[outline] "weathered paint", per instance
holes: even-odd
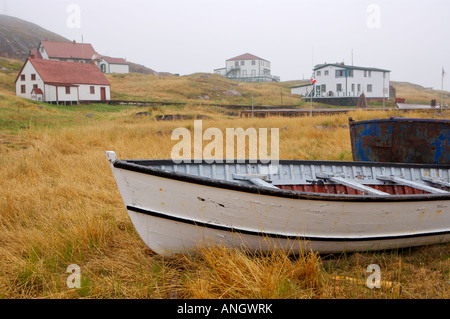
[[[396,164],[281,160],[276,170],[270,164],[232,163],[201,164],[189,163],[176,165],[170,160],[118,160],[114,152],[107,152],[109,162],[122,198],[131,220],[142,240],[155,252],[162,255],[169,255],[186,252],[194,253],[200,244],[246,248],[256,251],[265,251],[279,249],[295,254],[310,250],[322,253],[336,253],[344,251],[364,251],[419,246],[450,241],[450,193],[424,194],[411,188],[393,189],[392,195],[380,196],[357,194],[339,185],[333,190],[326,174],[336,176],[389,191],[387,186],[399,187],[376,177],[382,175],[402,176],[411,181],[422,183],[422,177],[427,176],[448,183],[450,179],[450,165]],[[232,178],[237,174],[267,174],[267,180],[279,188],[271,188],[253,185],[247,180]],[[299,185],[317,186],[317,194],[315,189],[298,189]],[[330,186],[329,193],[325,194],[318,189]],[[314,178],[320,173],[324,175],[318,179]]]
[[[450,133],[450,120],[397,118],[381,119],[354,122],[350,117],[349,122],[353,159],[355,161],[409,163],[438,164],[450,164],[450,147],[449,143]]]

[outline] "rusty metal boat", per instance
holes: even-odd
[[[363,121],[354,121],[350,117],[349,122],[353,159],[355,161],[381,162],[402,163],[433,164],[450,164],[450,120],[434,119],[398,118],[391,118],[387,119],[378,119]]]

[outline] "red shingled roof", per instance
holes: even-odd
[[[39,49],[31,49],[30,52],[30,57],[33,56],[34,56],[34,58],[42,59],[42,57],[39,51],[37,50]]]
[[[84,84],[101,85],[105,85],[109,86],[110,84],[105,76],[96,65],[92,64],[84,63],[68,62],[47,60],[35,59],[28,59],[42,79],[46,83],[62,85]]]
[[[41,44],[44,46],[45,50],[50,58],[56,58],[79,59],[92,59],[93,55],[97,54],[91,44],[78,43],[72,42],[61,42],[45,41],[41,41]]]
[[[103,56],[102,58],[107,62],[111,64],[129,64],[124,60],[126,59],[120,58],[115,58]]]
[[[268,61],[264,59],[263,59],[251,54],[247,53],[244,54],[227,60],[227,61],[242,60],[261,60]]]
[[[34,94],[32,93],[39,94],[43,94],[42,90],[38,88],[33,88],[32,92],[30,93]]]

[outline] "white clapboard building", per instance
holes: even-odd
[[[279,82],[280,78],[276,76],[271,76],[271,62],[261,58],[249,53],[246,53],[227,60],[226,60],[225,64],[226,64],[225,68],[215,69],[214,72],[215,73],[237,81],[248,82]]]
[[[15,82],[16,90],[16,95],[28,99],[42,101],[54,104],[77,104],[84,101],[105,101],[110,100],[111,92],[109,82],[97,66],[92,63],[80,63],[28,58],[24,64],[17,77]]]
[[[313,77],[311,83],[301,86],[291,87],[291,93],[301,95],[310,98],[312,94],[313,99],[320,102],[335,101],[331,104],[339,104],[339,99],[350,101],[354,101],[364,93],[367,100],[381,100],[390,98],[390,70],[368,67],[362,67],[350,65],[346,65],[343,63],[330,64],[326,63],[316,65],[313,71]]]
[[[361,67],[342,64],[325,64],[317,65],[314,69],[314,78],[317,82],[315,84],[315,97],[359,97],[363,92],[367,98],[380,99],[389,97],[390,75],[390,70],[368,67]]]
[[[104,56],[102,56],[99,61],[98,64],[102,72],[108,74],[114,73],[123,74],[128,74],[130,71],[130,67],[126,60],[122,58],[115,58]]]

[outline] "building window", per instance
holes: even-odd
[[[33,84],[33,89],[38,89],[38,85],[37,84]]]
[[[239,67],[239,61],[235,61],[235,67]]]
[[[25,79],[25,74],[21,74],[21,81],[25,81],[26,77]]]
[[[355,84],[351,84],[351,91],[354,92],[355,92]]]
[[[24,94],[26,93],[26,86],[25,85],[21,85],[21,93]]]
[[[321,76],[321,71],[317,71],[317,76]]]
[[[90,86],[90,94],[95,94],[95,87],[94,86]]]
[[[253,77],[256,76],[256,70],[251,70],[251,74]]]
[[[336,89],[337,92],[342,92],[342,84],[337,84]]]
[[[361,92],[361,84],[358,84],[357,89],[358,87],[358,93]]]
[[[245,65],[245,61],[241,61],[240,65],[241,63],[241,66]]]
[[[65,89],[66,94],[70,94],[70,86],[66,86]]]
[[[323,84],[321,86],[321,91],[322,93],[326,93],[326,86],[327,85]]]
[[[364,71],[364,77],[367,77],[367,71]]]
[[[36,80],[36,74],[31,74],[31,80],[34,81]]]
[[[371,77],[371,71],[368,71],[368,77]]]
[[[353,70],[348,70],[348,77],[349,77],[353,78],[354,76],[354,74]]]
[[[243,70],[243,77],[247,77],[247,70]]]
[[[345,75],[345,71],[343,70],[336,70],[335,75],[336,78],[344,77]]]
[[[329,71],[327,70],[324,71],[324,76],[328,76],[329,75]]]
[[[252,65],[256,65],[256,61],[254,60],[252,60]]]
[[[367,86],[367,92],[370,93],[372,92],[372,86],[373,85],[369,84]]]

